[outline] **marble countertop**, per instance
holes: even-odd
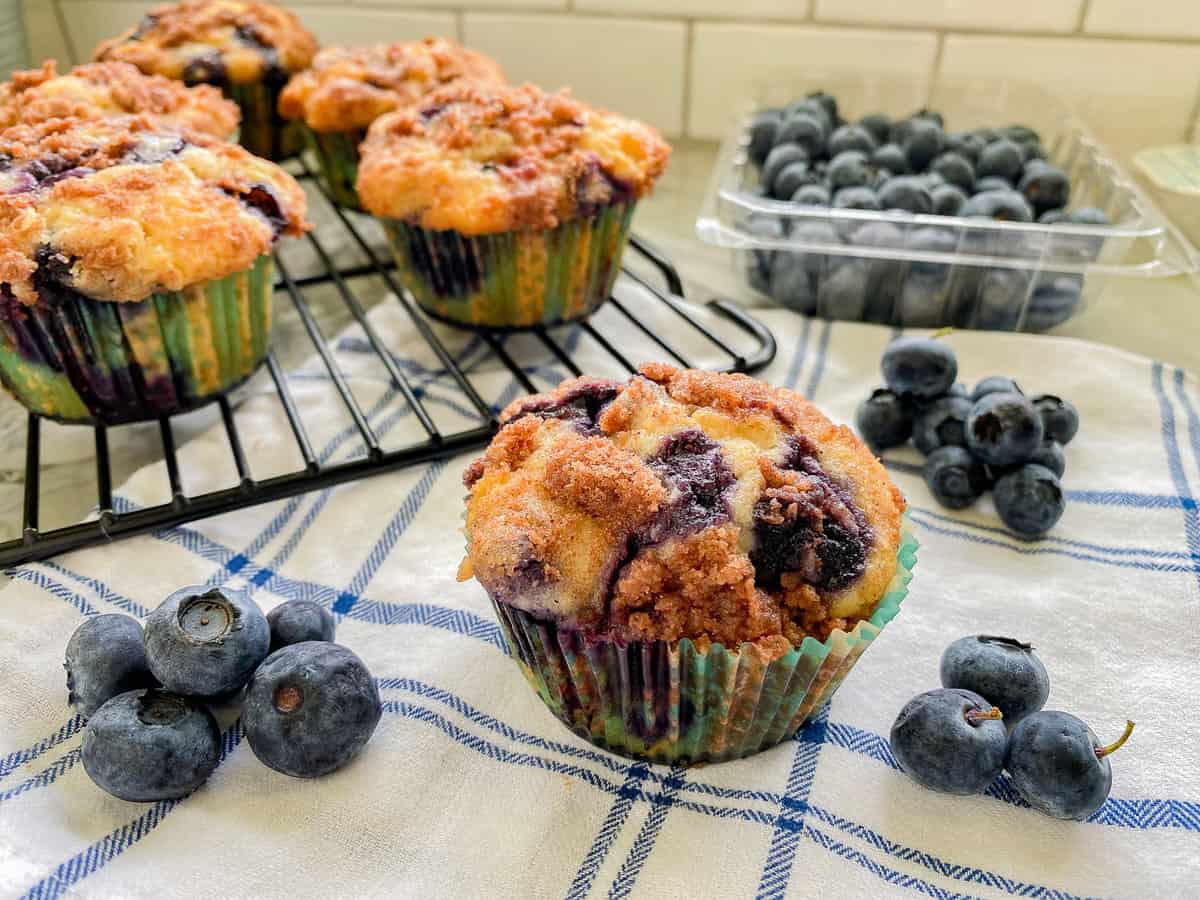
[[[1200,353],[1194,329],[1200,297],[1200,281],[1183,276],[1169,279],[1113,279],[1093,304],[1054,333],[1110,344],[1195,371],[1200,368]],[[676,146],[670,169],[653,196],[638,209],[635,231],[671,256],[684,279],[690,299],[699,301],[721,296],[752,305],[759,302],[740,281],[728,252],[700,242],[693,232],[717,149],[715,144],[685,142]],[[46,424],[42,425],[41,527],[48,530],[86,518],[95,505],[96,490],[93,429]],[[20,535],[25,469],[26,413],[16,402],[6,395],[0,396],[0,541]],[[139,467],[162,458],[158,427],[154,423],[109,429],[114,489]],[[280,363],[287,370],[314,352],[294,307],[285,299],[279,298],[273,345]],[[332,337],[352,321],[351,314],[335,290],[326,286],[305,291],[309,306],[326,337]],[[318,238],[338,260],[357,255],[342,227],[317,211]],[[220,421],[214,408],[185,416],[173,425],[177,445]],[[302,275],[316,264],[310,249],[302,241],[284,251],[284,258],[294,275]],[[386,298],[379,284],[356,292],[365,309]],[[372,242],[382,247],[382,237],[371,229]]]

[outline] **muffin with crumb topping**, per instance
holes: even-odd
[[[904,499],[874,455],[844,426],[836,426],[801,396],[741,375],[721,375],[651,364],[624,384],[587,377],[569,380],[554,391],[516,401],[502,413],[502,426],[487,452],[466,471],[468,552],[459,577],[477,579],[492,599],[513,654],[550,710],[575,732],[614,751],[664,761],[713,761],[744,756],[786,739],[830,696],[870,641],[897,612],[915,561],[915,544],[903,527]]]
[[[461,79],[500,84],[505,80],[499,65],[487,57],[446,39],[429,37],[419,41],[355,47],[327,47],[318,53],[311,67],[292,77],[280,97],[278,110],[285,119],[298,121],[320,164],[332,197],[343,206],[361,209],[355,189],[359,156],[358,147],[372,122],[385,113],[419,102],[428,92]]]
[[[176,125],[224,139],[232,137],[236,131],[240,115],[237,105],[224,98],[216,88],[205,85],[190,87],[159,75],[146,75],[131,64],[118,62],[84,64],[62,75],[57,73],[55,61],[49,60],[39,69],[13,72],[10,81],[0,84],[0,130],[16,124],[34,124],[51,118],[95,118],[134,114],[155,115]]]
[[[665,169],[670,149],[653,127],[587,106],[564,91],[549,94],[531,85],[510,87],[461,82],[434,91],[416,105],[377,118],[363,144],[357,187],[363,206],[383,221],[407,284],[428,313],[453,324],[484,329],[518,329],[559,324],[588,316],[607,298],[617,274],[635,206]]]
[[[161,75],[191,85],[207,84],[218,87],[241,108],[240,143],[253,153],[268,159],[281,159],[299,149],[298,135],[281,120],[276,109],[279,94],[290,76],[309,66],[318,47],[315,39],[289,10],[253,0],[185,0],[153,7],[136,26],[97,47],[94,58],[99,61],[120,61],[131,63],[145,73]]]
[[[266,356],[271,323],[272,249],[283,236],[299,234],[306,228],[304,192],[288,173],[242,148],[148,115],[95,119],[55,119],[13,126],[0,133],[0,382],[32,412],[63,421],[113,424],[155,418],[188,410],[226,392],[250,376]]]

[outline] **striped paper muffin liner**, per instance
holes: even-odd
[[[573,220],[552,229],[519,231],[471,237],[452,230],[426,230],[398,220],[384,220],[399,270],[421,307],[430,315],[454,325],[483,330],[518,330],[555,325],[586,318],[607,300],[616,279],[636,202],[609,205],[592,217]]]
[[[664,763],[725,761],[749,756],[791,737],[834,693],[867,647],[900,609],[916,562],[917,541],[905,525],[902,532],[897,571],[873,615],[848,631],[836,630],[823,642],[807,636],[799,647],[774,660],[764,656],[752,642],[733,650],[716,643],[701,651],[690,640],[617,643],[585,637],[579,630],[564,628],[493,599],[508,646],[529,682],[554,715],[577,735],[618,754]]]
[[[303,138],[296,124],[283,119],[277,112],[277,103],[282,86],[270,83],[250,83],[246,84],[221,84],[224,94],[239,106],[241,114],[238,142],[254,155],[273,161],[279,161],[296,155],[303,146]]]
[[[317,132],[305,126],[301,126],[305,142],[316,158],[325,184],[333,200],[342,207],[362,211],[356,188],[356,183],[359,160],[358,148],[365,137],[365,130],[338,132]]]
[[[0,294],[0,381],[28,410],[62,422],[117,424],[153,419],[187,411],[212,400],[247,380],[265,359],[268,350],[272,302],[272,257],[264,255],[247,271],[172,292],[157,293],[139,302],[104,302],[63,291],[30,308],[7,293]]]

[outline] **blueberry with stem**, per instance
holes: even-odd
[[[947,647],[941,658],[940,676],[943,687],[970,690],[986,698],[1001,710],[1006,726],[1010,729],[1027,716],[1041,709],[1048,698],[1050,686],[1048,673],[1030,644],[1006,637],[987,635],[973,635],[958,639]]]
[[[1104,747],[1086,724],[1075,716],[1059,711],[1041,711],[1029,715],[1014,728],[1010,737],[1005,765],[1018,792],[1034,808],[1055,818],[1082,821],[1098,810],[1110,793],[1112,781],[1110,756],[1126,742],[1133,732],[1134,722],[1128,720],[1121,737]]]

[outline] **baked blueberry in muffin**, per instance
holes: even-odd
[[[124,61],[149,74],[159,74],[191,85],[210,84],[219,87],[242,108],[241,143],[256,154],[274,159],[293,151],[276,110],[278,96],[289,76],[309,66],[317,49],[317,41],[291,12],[272,5],[251,0],[185,0],[152,8],[135,27],[97,47],[94,59]]]
[[[134,66],[121,62],[95,63],[79,66],[62,75],[57,74],[55,62],[51,59],[39,69],[14,72],[10,81],[0,84],[0,129],[17,124],[33,124],[53,118],[93,118],[135,114],[155,115],[174,124],[224,139],[232,136],[238,125],[240,110],[214,87],[203,85],[191,87],[161,76],[144,74]]]
[[[31,411],[69,421],[124,422],[180,412],[224,392],[249,376],[266,355],[271,319],[271,251],[282,236],[304,232],[305,196],[295,180],[277,166],[233,145],[150,116],[128,116],[100,119],[55,119],[0,131],[0,380]]]
[[[796,394],[740,375],[718,375],[652,363],[625,384],[590,378],[571,379],[552,392],[513,402],[502,414],[502,427],[484,456],[467,468],[467,554],[460,576],[476,578],[491,597],[517,659],[553,711],[577,732],[619,751],[661,759],[720,759],[752,752],[788,736],[836,687],[866,643],[895,614],[913,559],[900,534],[905,501],[867,447]]]
[[[280,97],[279,110],[284,119],[299,120],[318,159],[332,194],[341,205],[357,208],[359,204],[355,189],[359,147],[371,123],[386,112],[418,102],[430,91],[461,79],[501,84],[505,81],[499,65],[485,56],[446,39],[433,37],[418,41],[355,47],[327,47],[318,53],[311,67],[292,77]]]
[[[385,222],[398,262],[418,300],[429,313],[454,323],[480,328],[523,328],[556,324],[586,316],[606,299],[616,276],[633,209],[665,169],[670,149],[652,127],[587,106],[565,92],[547,93],[531,85],[506,87],[463,81],[434,91],[418,104],[376,119],[364,143],[357,187],[363,206]]]

